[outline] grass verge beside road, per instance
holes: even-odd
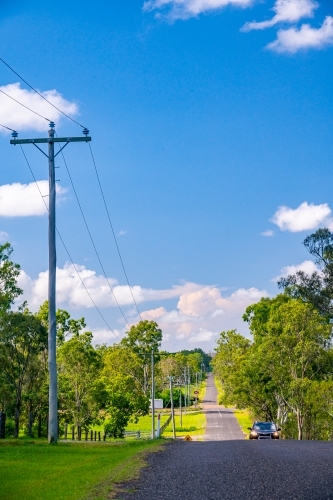
[[[252,427],[253,421],[253,419],[251,415],[248,410],[236,410],[235,409],[234,414],[237,419],[240,426],[244,434],[249,435],[249,432],[248,427]]]
[[[116,491],[116,484],[136,477],[141,467],[145,465],[144,453],[160,450],[162,446],[160,441],[147,441],[127,442],[119,444],[75,443],[60,443],[54,446],[39,442],[12,440],[0,442],[1,500],[16,500],[20,499],[31,500],[103,500],[109,498],[111,493]]]
[[[197,436],[204,435],[205,431],[206,423],[206,418],[204,412],[200,412],[194,413],[188,414],[183,414],[182,419],[182,428],[180,425],[180,415],[176,415],[175,418],[176,436],[180,437],[188,435],[193,436]],[[163,433],[163,437],[169,438],[173,436],[172,427],[172,421]]]

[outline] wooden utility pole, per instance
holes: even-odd
[[[49,443],[57,443],[58,439],[58,413],[57,380],[56,349],[56,191],[55,168],[54,161],[56,156],[71,142],[86,142],[91,141],[91,137],[88,137],[89,130],[85,129],[83,131],[84,137],[55,138],[55,124],[50,122],[50,128],[48,132],[49,138],[25,139],[17,139],[17,132],[12,133],[13,138],[9,143],[14,145],[21,144],[32,144],[44,154],[48,158],[49,178],[49,228],[48,233],[49,255],[49,272],[48,295],[49,314],[48,317],[49,324],[48,347],[49,385],[49,407],[48,440]],[[54,142],[66,144],[54,155]],[[47,154],[36,144],[48,144],[48,154]]]
[[[173,435],[173,439],[176,439],[175,424],[174,406],[173,399],[173,386],[172,381],[173,383],[173,379],[170,375],[170,392],[171,410],[172,423]]]
[[[155,390],[154,371],[154,350],[152,350],[151,357],[151,398],[152,418],[152,439],[155,439],[155,421],[154,417],[155,409]]]

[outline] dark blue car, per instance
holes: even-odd
[[[277,427],[274,422],[255,422],[251,428],[248,428],[250,431],[249,439],[280,439],[280,433],[281,429]]]

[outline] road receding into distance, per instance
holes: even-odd
[[[204,403],[207,414],[207,431],[203,441],[186,442],[177,440],[165,446],[164,451],[152,454],[148,459],[149,466],[143,469],[139,480],[123,485],[123,492],[116,497],[123,500],[290,500],[333,500],[333,443],[316,441],[268,440],[258,441],[245,439],[231,410],[222,409],[216,405],[216,390],[212,376],[208,381],[208,388]]]

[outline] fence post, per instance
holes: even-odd
[[[88,431],[89,430],[85,429],[85,441],[89,440],[88,439]]]
[[[5,439],[5,430],[6,414],[4,412],[0,411],[0,439]]]
[[[90,434],[90,440],[93,441],[93,432],[91,429]]]
[[[68,426],[67,421],[64,426],[64,439],[67,440]]]
[[[94,441],[96,441],[97,433],[97,431],[94,431]]]
[[[74,442],[75,438],[75,428],[76,427],[72,426],[72,439]]]
[[[106,433],[104,430],[103,441],[106,441]]]

